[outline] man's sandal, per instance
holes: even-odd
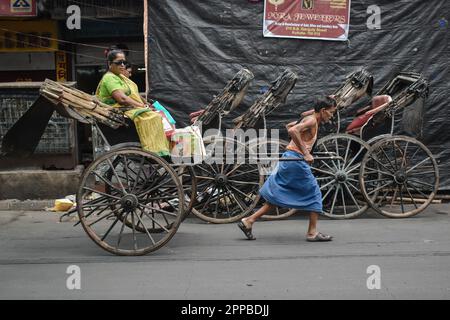
[[[243,232],[249,241],[250,240],[253,240],[257,239],[253,236],[252,232],[252,228],[247,228],[243,222],[241,220],[238,224],[238,226]]]
[[[323,234],[319,232],[313,237],[307,237],[307,241],[312,242],[320,242],[331,241],[333,237],[328,235]]]

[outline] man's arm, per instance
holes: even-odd
[[[289,132],[289,129],[299,123],[298,121],[295,121],[291,122],[286,125],[286,128]]]
[[[301,137],[301,132],[307,131],[308,130],[312,130],[315,126],[315,121],[311,118],[305,118],[304,120],[297,124],[291,127],[288,131],[289,134],[292,139],[296,145],[303,154],[306,161],[308,162],[312,162],[313,158],[304,142]]]

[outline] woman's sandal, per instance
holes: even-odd
[[[253,240],[257,239],[253,236],[252,232],[252,228],[247,228],[243,222],[241,220],[238,224],[238,226],[243,232],[249,241],[250,240]]]
[[[313,237],[307,237],[307,241],[312,242],[320,242],[331,241],[333,237],[328,235],[323,234],[319,232]]]

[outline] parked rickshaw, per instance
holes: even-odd
[[[339,219],[356,218],[370,207],[379,213],[392,218],[410,217],[423,211],[431,202],[436,194],[439,184],[439,176],[437,163],[429,149],[420,140],[422,133],[422,124],[425,100],[428,94],[428,83],[419,73],[400,73],[380,90],[376,96],[392,98],[380,104],[373,104],[358,111],[354,120],[345,130],[354,134],[336,133],[327,135],[317,141],[314,153],[319,155],[323,152],[332,152],[342,160],[321,159],[313,164],[312,169],[316,175],[323,195],[324,214],[330,218]],[[286,218],[297,210],[277,209],[281,212],[268,218]],[[334,125],[338,133],[340,129],[340,119]],[[360,121],[359,130],[348,130],[355,129],[354,122]],[[342,112],[348,106],[339,108]]]
[[[245,141],[245,132],[254,128],[259,121],[265,122],[265,116],[271,113],[283,103],[297,81],[297,75],[288,69],[282,72],[273,82],[266,92],[257,99],[244,114],[234,119],[232,128],[228,131],[232,136],[223,133],[220,120],[218,128],[211,134],[203,138],[209,156],[201,163],[192,167],[197,181],[197,197],[192,212],[202,220],[213,223],[228,223],[235,222],[252,212],[259,200],[258,192],[265,178],[261,175],[262,167],[258,162],[251,159],[249,149],[254,141]],[[199,121],[209,120],[202,123],[208,125],[213,116],[221,119],[224,114],[218,111],[216,114],[209,113],[203,116],[199,117]],[[253,76],[247,69],[244,84],[239,85],[247,87]]]

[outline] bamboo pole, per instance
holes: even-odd
[[[70,108],[81,115],[101,122],[111,127],[116,128],[122,125],[126,125],[124,115],[122,111],[118,109],[101,102],[94,96],[89,95],[79,90],[65,86],[61,84],[48,79],[46,79],[40,89],[40,93],[50,101],[55,104],[61,103],[66,108]]]

